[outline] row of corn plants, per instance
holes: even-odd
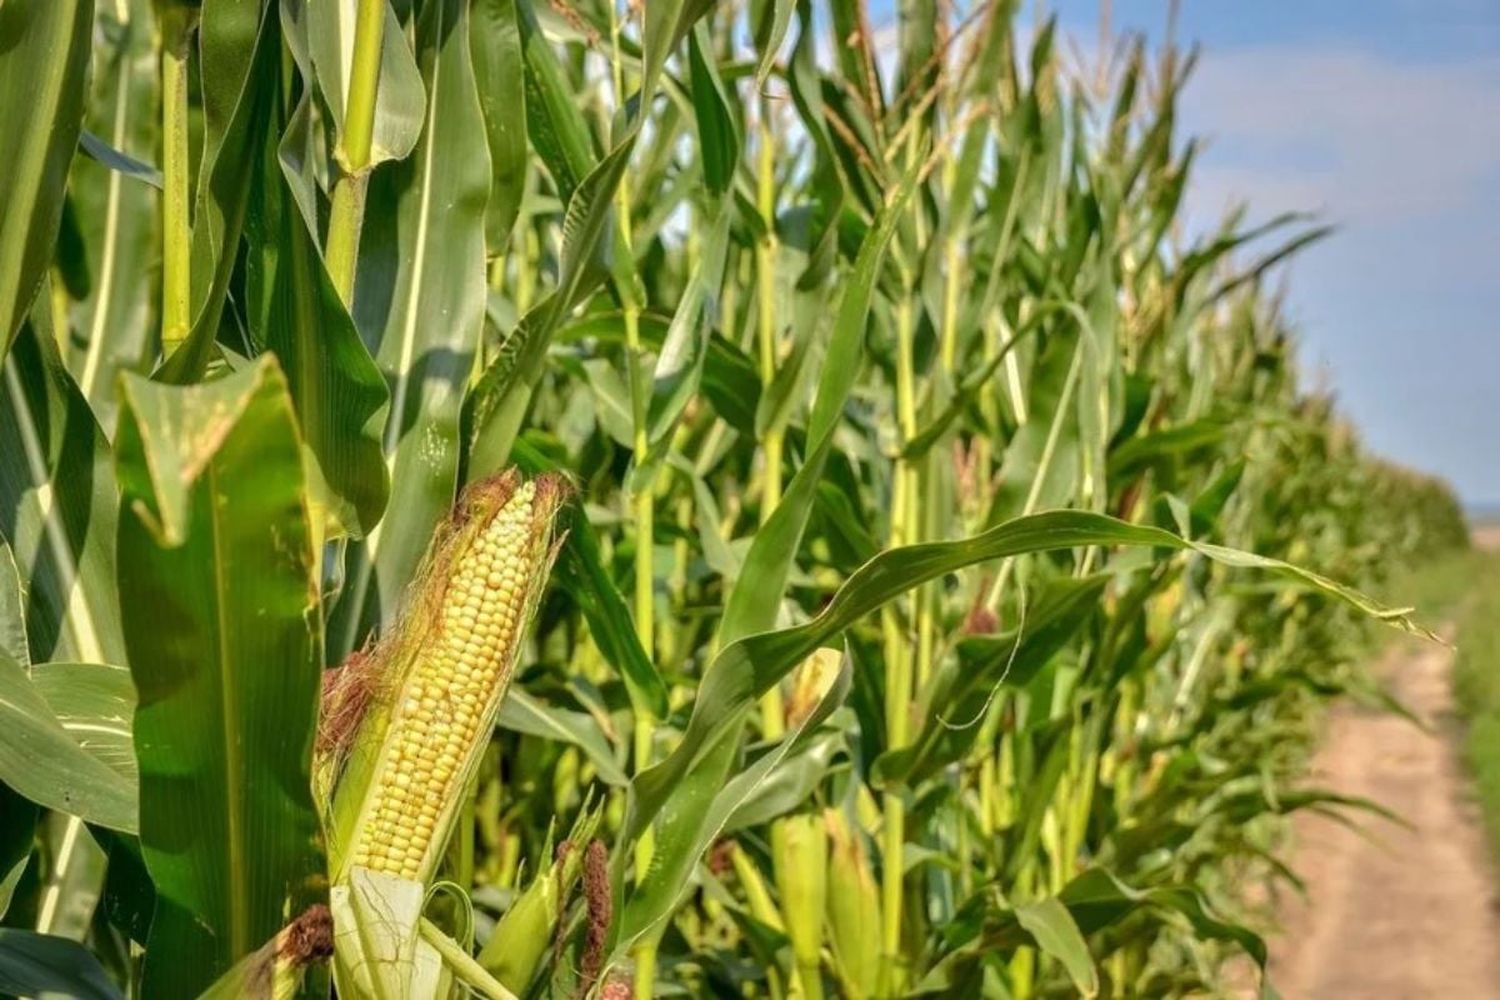
[[[550,0],[0,0],[0,346],[0,992],[98,997],[977,996],[1176,996],[1217,989],[1228,956],[1266,957],[1243,887],[1292,875],[1276,857],[1287,813],[1379,810],[1305,781],[1306,753],[1321,707],[1340,696],[1390,702],[1358,667],[1370,620],[1421,633],[1408,612],[1363,597],[1392,571],[1466,543],[1462,516],[1446,486],[1372,459],[1324,397],[1298,384],[1292,336],[1266,275],[1324,230],[1296,216],[1185,229],[1183,205],[1197,148],[1174,117],[1194,56],[1126,38],[1079,68],[1055,26],[1004,0],[970,6],[905,1],[879,25],[861,0]]]

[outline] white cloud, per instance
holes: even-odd
[[[1478,431],[1485,419],[1485,402],[1495,396],[1497,275],[1492,249],[1500,214],[1500,57],[1422,61],[1350,47],[1307,44],[1207,51],[1184,95],[1182,132],[1209,136],[1213,144],[1200,160],[1190,198],[1193,214],[1212,221],[1229,203],[1248,202],[1255,219],[1290,209],[1319,210],[1342,231],[1298,261],[1293,313],[1306,322],[1307,356],[1326,363],[1346,407],[1381,452],[1447,476],[1471,502],[1500,497],[1500,477],[1489,438]]]
[[[1287,46],[1207,52],[1183,99],[1187,127],[1207,135],[1215,144],[1198,173],[1197,203],[1215,211],[1231,200],[1246,199],[1262,213],[1295,208],[1323,210],[1336,221],[1360,224],[1428,216],[1464,205],[1500,173],[1500,58],[1440,63],[1402,62],[1358,49]]]

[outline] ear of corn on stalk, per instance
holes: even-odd
[[[325,702],[319,773],[324,789],[332,788],[331,855],[336,884],[357,867],[420,882],[430,881],[441,858],[469,775],[478,765],[512,674],[517,655],[554,557],[553,522],[565,490],[560,478],[545,476],[524,482],[513,470],[471,486],[463,495],[452,519],[439,530],[406,603],[399,625],[366,656],[338,671]]]
[[[811,811],[778,818],[772,825],[771,838],[774,868],[784,926],[791,943],[801,995],[811,1000],[822,997],[821,949],[823,936],[828,844],[821,817]],[[793,674],[790,693],[784,704],[786,730],[796,729],[813,712],[837,676],[842,660],[841,651],[823,647],[807,657]]]
[[[843,660],[843,653],[838,649],[823,647],[815,651],[799,664],[791,679],[791,689],[785,703],[785,726],[787,730],[796,729],[812,714],[836,680]]]
[[[776,877],[781,897],[781,907],[787,933],[791,942],[799,983],[803,996],[813,1000],[822,996],[821,953],[827,880],[828,843],[822,819],[817,813],[807,812],[783,817],[776,823],[774,840]]]
[[[830,809],[823,814],[829,842],[826,902],[827,927],[834,968],[844,995],[852,1000],[873,996],[876,989],[880,962],[879,892],[861,836],[840,811]]]
[[[327,906],[313,905],[297,917],[265,945],[240,961],[200,996],[201,1000],[287,1000],[303,994],[304,981],[310,976],[326,971],[323,967],[333,952],[333,930],[331,914]]]
[[[765,881],[754,860],[738,845],[731,842],[726,844],[725,849],[745,897],[750,913],[758,920],[777,931],[785,930],[780,912],[775,905]]]
[[[556,858],[549,867],[540,870],[505,912],[478,956],[479,964],[507,988],[519,994],[524,992],[536,977],[555,941],[559,926],[572,893],[584,871],[586,851],[599,824],[600,809],[587,808],[567,838],[559,847]]]

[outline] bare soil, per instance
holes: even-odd
[[[1500,551],[1500,521],[1489,521],[1477,524],[1473,528],[1473,539],[1476,547],[1493,551]]]
[[[1278,910],[1284,932],[1271,940],[1270,980],[1286,1000],[1476,1000],[1500,997],[1500,882],[1488,858],[1481,822],[1459,754],[1451,682],[1452,653],[1443,647],[1402,644],[1391,652],[1381,666],[1391,690],[1431,727],[1425,732],[1401,717],[1346,707],[1332,714],[1325,742],[1314,762],[1313,785],[1372,799],[1404,817],[1410,829],[1376,817],[1358,817],[1357,830],[1311,812],[1299,815],[1294,825],[1293,867],[1307,880],[1308,898],[1287,893]]]

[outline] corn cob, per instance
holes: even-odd
[[[324,715],[341,719],[339,705],[358,700],[360,685],[389,685],[384,696],[365,693],[357,740],[338,783],[335,826],[339,877],[355,866],[422,882],[430,878],[443,851],[461,792],[481,756],[509,682],[521,641],[553,558],[552,522],[562,494],[561,481],[545,476],[526,483],[511,471],[467,489],[452,523],[439,532],[397,629],[340,685]],[[342,755],[334,748],[330,768],[339,768]],[[337,745],[337,734],[321,742]]]
[[[835,969],[844,995],[852,1000],[875,996],[880,962],[879,915],[879,893],[861,836],[838,810],[829,809],[823,814],[830,843],[826,898],[828,935]]]
[[[771,827],[773,862],[784,924],[792,946],[801,996],[809,1000],[818,1000],[823,996],[821,965],[827,871],[828,840],[821,817],[811,811],[780,817]],[[839,651],[823,647],[805,658],[793,675],[790,694],[785,703],[785,729],[799,729],[816,709],[837,676],[843,658]]]
[[[822,817],[811,811],[782,817],[775,826],[775,867],[784,922],[792,947],[802,996],[808,1000],[822,998],[821,959],[827,889],[828,840]]]

